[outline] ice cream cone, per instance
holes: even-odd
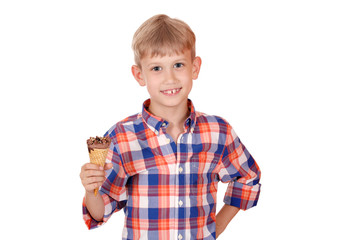
[[[96,164],[101,166],[104,167],[108,150],[109,148],[110,143],[110,139],[107,137],[101,138],[103,137],[98,137],[94,138],[90,137],[87,141],[89,155],[90,159],[90,163]],[[96,196],[98,192],[98,188],[94,190],[94,195]]]
[[[108,150],[109,149],[93,149],[95,150],[91,150],[89,154],[90,160],[91,163],[99,165],[103,167],[104,167],[107,154]],[[94,191],[94,195],[96,196],[98,191],[98,189],[95,189]]]

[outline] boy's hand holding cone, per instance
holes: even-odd
[[[113,164],[105,164],[107,154],[110,144],[110,137],[90,137],[87,141],[88,148],[90,160],[90,164],[85,164],[82,168],[80,175],[83,184],[86,190],[89,191],[89,189],[94,189],[94,195],[96,196],[98,191],[98,187],[101,186],[105,179],[105,174],[104,170],[110,169]]]

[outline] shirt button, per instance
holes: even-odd
[[[165,127],[166,125],[166,123],[164,121],[162,124],[162,127]]]
[[[178,204],[179,204],[180,208],[183,204],[184,203],[180,200]]]
[[[178,237],[179,240],[181,240],[183,238],[181,234],[179,234]]]
[[[159,135],[159,133],[156,129],[155,131],[155,134],[158,135]]]
[[[166,140],[167,143],[170,143],[171,141],[168,137]]]
[[[179,171],[178,169],[179,173],[182,173],[183,169],[182,167],[179,167]]]

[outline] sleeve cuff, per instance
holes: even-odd
[[[225,204],[229,205],[245,210],[249,209],[257,205],[258,200],[260,192],[260,189],[261,185],[257,184],[253,186],[249,186],[245,184],[234,181],[235,182],[230,182],[227,188],[227,190],[225,194],[224,201]]]

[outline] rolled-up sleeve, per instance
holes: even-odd
[[[230,125],[228,125],[227,132],[226,142],[220,163],[221,165],[219,173],[219,177],[222,182],[229,183],[224,198],[224,203],[241,209],[246,210],[257,205],[258,199],[259,197],[261,184],[259,183],[261,175],[259,167],[251,155],[242,143]]]
[[[127,199],[127,190],[126,185],[128,178],[128,176],[123,166],[121,157],[116,146],[112,141],[109,149],[106,161],[108,163],[113,163],[113,168],[107,171],[107,176],[105,181],[99,191],[104,201],[105,208],[104,215],[102,221],[97,221],[91,216],[86,207],[85,198],[84,198],[82,206],[83,212],[83,218],[89,230],[97,227],[107,222],[111,215],[116,212],[122,209],[126,205]]]

